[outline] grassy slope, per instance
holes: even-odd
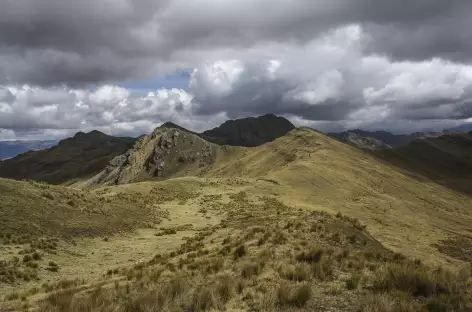
[[[404,147],[388,150],[375,151],[372,153],[380,159],[397,167],[413,175],[420,179],[425,178],[435,181],[447,187],[452,188],[467,194],[471,194],[472,168],[472,134],[449,134],[436,138],[431,138],[414,141]]]
[[[255,190],[265,188],[268,193],[277,194],[283,201],[291,206],[312,209],[320,209],[334,213],[341,212],[361,220],[368,226],[370,232],[383,243],[393,250],[403,252],[412,257],[418,257],[435,263],[454,260],[444,257],[433,245],[446,238],[470,237],[472,218],[472,198],[424,178],[420,179],[414,178],[394,166],[380,162],[368,153],[337,141],[310,129],[302,128],[293,131],[287,135],[263,146],[253,149],[244,149],[229,160],[221,158],[210,175],[215,176],[236,176],[254,178]]]
[[[100,290],[93,285],[85,286],[68,285],[74,289],[69,293],[53,293],[45,303],[44,311],[72,311],[83,303],[97,310],[96,303],[117,311],[141,311],[166,304],[185,307],[189,310],[221,309],[223,304],[236,310],[263,309],[270,311],[275,309],[290,310],[298,307],[293,295],[300,285],[308,284],[312,294],[299,308],[317,309],[324,311],[326,307],[335,307],[339,311],[352,311],[361,307],[371,294],[373,283],[380,291],[389,291],[391,286],[382,277],[386,270],[405,272],[405,280],[397,281],[411,293],[412,288],[410,276],[418,275],[418,281],[440,285],[442,275],[428,273],[421,265],[410,263],[386,251],[377,242],[412,259],[418,258],[430,265],[446,264],[454,268],[461,267],[464,254],[454,244],[459,236],[466,240],[471,230],[471,213],[472,201],[470,197],[425,179],[414,178],[394,166],[380,162],[370,154],[339,142],[312,130],[302,128],[263,146],[255,148],[237,148],[219,152],[210,171],[198,177],[177,178],[164,181],[121,185],[96,189],[88,196],[110,198],[111,202],[138,199],[171,212],[171,225],[176,227],[205,220],[223,220],[221,226],[209,222],[209,228],[200,230],[176,253],[164,252],[161,259],[139,264],[132,268],[119,259],[120,269],[102,282],[108,286]],[[296,255],[312,248],[334,247],[334,255],[345,254],[345,249],[355,253],[352,257],[325,258],[332,265],[333,275],[321,278],[318,264],[302,265]],[[381,311],[380,306],[394,306],[404,299],[411,312],[428,303],[413,293],[405,297],[392,295],[373,296],[363,309],[374,306],[370,311]],[[173,235],[160,233],[156,236],[146,234],[138,239],[111,238],[112,246],[157,246]],[[371,236],[350,219],[340,218],[341,224],[330,216],[309,214],[313,210],[322,210],[359,219]],[[228,297],[210,285],[218,285],[227,274],[231,285],[242,285],[242,293],[232,288]],[[345,292],[349,278],[358,273],[363,276],[359,292]],[[247,254],[237,259],[233,256],[240,244],[246,244]],[[451,240],[445,255],[435,245],[447,238]],[[449,276],[448,287],[463,287],[461,279]],[[173,286],[183,280],[183,291],[167,297]],[[321,226],[321,233],[312,234],[312,224],[338,224],[334,227]],[[230,236],[230,254],[220,253],[226,236]],[[361,246],[374,247],[374,253],[385,253],[386,257],[371,259],[371,252]],[[447,301],[448,297],[437,299],[439,286],[433,286],[432,300]],[[368,243],[359,245],[353,234]],[[24,192],[25,197],[35,198],[35,193]],[[261,254],[269,252],[269,258],[261,260]],[[264,227],[263,231],[253,230],[254,225]],[[178,229],[176,238],[179,242],[183,238]],[[127,308],[123,309],[121,299],[125,299]],[[280,289],[286,281],[288,289]],[[267,242],[259,243],[268,234]],[[451,288],[448,293],[460,293]],[[277,242],[282,235],[287,239]],[[124,253],[120,259],[127,259]]]
[[[253,196],[255,186],[250,179],[179,179],[162,183],[148,182],[112,188],[117,192],[141,191],[144,195],[158,185],[191,185],[201,190],[203,195],[191,200],[202,208],[201,213],[208,216],[223,215],[221,224],[199,229],[195,236],[189,237],[176,251],[157,251],[154,258],[129,266],[117,267],[102,278],[100,283],[82,285],[78,282],[54,285],[40,305],[40,311],[223,311],[469,311],[470,306],[466,270],[459,275],[443,270],[432,271],[418,261],[414,262],[385,249],[355,220],[342,216],[335,217],[321,212],[298,211],[271,197],[264,197],[263,187]],[[175,233],[159,234],[156,240],[169,236],[176,236],[181,230],[176,228]]]
[[[96,131],[85,134],[78,134],[74,137],[63,140],[57,145],[51,148],[40,151],[34,151],[26,153],[0,163],[0,176],[5,178],[18,179],[28,179],[47,182],[54,184],[62,184],[76,179],[89,177],[103,169],[111,159],[131,148],[134,143],[135,139],[129,138],[112,137]]]
[[[100,236],[128,230],[138,227],[153,219],[153,213],[146,204],[145,199],[140,198],[134,199],[128,197],[116,198],[108,198],[60,186],[56,186],[35,182],[28,182],[0,179],[0,190],[1,198],[0,209],[1,213],[0,224],[0,235],[3,237],[7,235],[12,237],[13,242],[22,240],[22,238],[46,236],[54,236],[64,238],[69,238],[81,236]]]

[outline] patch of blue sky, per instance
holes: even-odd
[[[168,89],[176,88],[181,89],[187,90],[189,82],[190,76],[191,71],[187,70],[182,70],[163,77],[155,77],[146,79],[127,82],[119,84],[121,87],[133,90],[133,91],[145,93],[163,88]]]

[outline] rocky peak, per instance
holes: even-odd
[[[216,145],[210,143],[203,139],[197,135],[171,123],[167,123],[155,129],[150,135],[141,137],[133,148],[128,151],[124,154],[114,158],[105,169],[98,175],[92,179],[94,184],[116,184],[127,183],[155,178],[166,178],[181,172],[191,171],[196,172],[204,170],[212,165],[216,156]]]

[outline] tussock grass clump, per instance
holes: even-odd
[[[429,312],[438,312],[461,311],[472,311],[472,303],[469,298],[462,294],[453,294],[451,295],[441,295],[437,297],[432,298],[426,303],[426,307]]]
[[[272,240],[272,243],[276,245],[281,245],[287,243],[288,239],[284,232],[280,230],[278,230],[275,234]]]
[[[309,284],[304,284],[297,287],[293,287],[287,284],[282,284],[279,288],[277,294],[277,304],[281,306],[291,306],[301,308],[305,306],[308,301],[312,298],[312,290]]]
[[[218,281],[215,287],[215,292],[218,296],[220,301],[223,303],[227,303],[233,296],[235,292],[235,288],[238,283],[239,282],[232,277],[233,276],[228,275],[224,275],[220,277],[219,277]]]
[[[303,264],[292,265],[288,264],[284,264],[280,266],[279,265],[278,272],[279,274],[282,278],[293,281],[307,281],[312,279],[313,277],[313,273],[312,269],[310,265],[305,263],[301,263]]]
[[[175,229],[164,229],[159,232],[154,234],[156,236],[173,235],[177,233],[177,230]]]
[[[329,259],[324,259],[320,261],[312,264],[313,276],[317,279],[321,281],[325,281],[333,279],[334,275],[334,272],[333,265]]]
[[[30,247],[33,249],[39,249],[51,252],[52,251],[57,250],[58,246],[58,240],[55,238],[43,238],[35,240],[34,240],[30,242]]]
[[[41,254],[37,253],[39,252],[34,252],[32,255],[32,259],[36,261],[41,260],[42,258]]]
[[[50,271],[53,272],[58,272],[59,268],[59,267],[54,261],[50,261],[48,264],[50,265],[45,269]]]
[[[361,311],[366,312],[418,312],[419,308],[415,303],[407,299],[403,298],[394,298],[386,294],[380,295],[371,295],[367,297],[361,305]]]
[[[204,288],[196,289],[192,297],[192,301],[191,303],[190,310],[196,312],[205,311],[209,310],[218,306],[218,303],[212,291],[209,287],[202,287]]]
[[[13,292],[8,294],[7,294],[4,299],[4,301],[10,301],[17,300],[21,297],[20,296],[18,292]]]
[[[29,268],[37,269],[39,266],[39,264],[35,262],[29,262],[25,263],[25,266]]]
[[[346,288],[349,290],[353,290],[357,289],[362,279],[362,274],[357,272],[356,272],[352,274],[351,275],[345,282],[346,286]]]
[[[233,254],[234,255],[234,259],[237,259],[242,257],[246,255],[247,253],[247,249],[245,245],[239,245],[235,250]]]
[[[188,291],[189,287],[189,283],[187,279],[180,277],[181,278],[176,278],[171,280],[163,286],[161,290],[160,291],[159,296],[163,302],[166,301],[173,301],[179,296],[183,294]]]
[[[262,246],[263,245],[267,242],[271,235],[271,233],[267,231],[268,232],[265,232],[263,236],[260,238],[259,239],[257,243],[258,246]]]
[[[241,272],[241,276],[246,279],[252,278],[254,276],[259,275],[262,271],[264,267],[264,263],[252,262],[247,261],[249,262],[245,262],[242,266]]]
[[[302,261],[310,263],[314,263],[319,262],[322,258],[324,254],[324,250],[319,248],[313,248],[308,251],[305,251],[300,253],[296,255],[296,260],[298,261]]]
[[[224,258],[220,257],[214,257],[216,258],[212,258],[207,261],[205,261],[203,267],[203,271],[207,273],[208,274],[213,274],[218,272],[222,270],[224,266]]]
[[[429,297],[434,295],[458,293],[461,288],[458,278],[451,272],[440,268],[436,271],[432,271],[422,266],[417,266],[409,263],[405,264],[399,264],[395,263],[388,265],[381,270],[373,284],[375,289],[382,291],[388,291],[397,290],[408,293],[414,296]]]
[[[109,307],[110,310],[119,311],[118,306],[113,300],[113,294],[112,290],[106,289],[98,286],[89,293],[81,294],[77,294],[75,289],[71,289],[53,292],[47,296],[39,310],[41,312],[56,312],[69,311],[73,312],[92,311],[96,311],[100,309],[100,307]]]

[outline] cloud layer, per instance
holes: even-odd
[[[9,0],[0,2],[0,139],[19,137],[61,137],[79,130],[98,129],[115,134],[138,134],[148,132],[160,123],[170,120],[195,130],[202,130],[216,125],[225,119],[271,112],[289,117],[297,124],[314,126],[326,130],[340,130],[353,127],[407,131],[443,128],[456,125],[472,117],[472,32],[472,2],[467,0],[398,0],[281,0],[276,2],[267,0],[195,0],[190,2],[185,0],[82,0]],[[156,89],[147,95],[118,85],[163,75],[181,70],[191,70],[187,89]]]

